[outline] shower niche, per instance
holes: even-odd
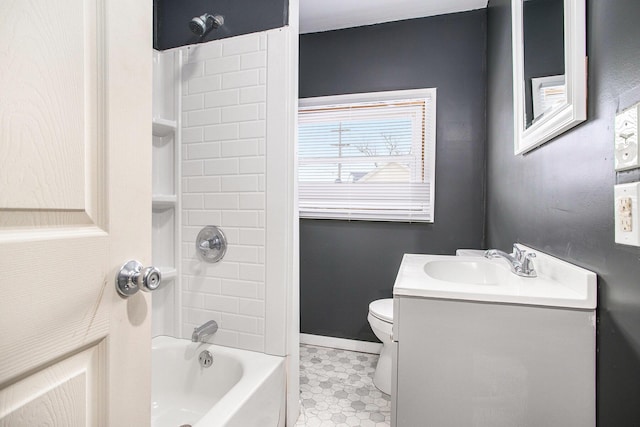
[[[152,263],[160,269],[162,276],[162,286],[152,293],[152,335],[179,336],[180,312],[180,277],[179,273],[180,247],[180,175],[181,153],[180,143],[181,137],[180,115],[181,87],[181,54],[179,50],[165,52],[153,51],[153,103],[152,126],[153,135],[152,162]]]

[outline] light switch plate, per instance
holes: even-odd
[[[640,167],[638,152],[639,117],[640,103],[635,105],[616,114],[615,123],[615,170],[618,171]]]
[[[636,246],[640,246],[640,224],[639,220],[640,214],[638,203],[640,199],[640,182],[616,185],[614,188],[615,212],[614,216],[615,220],[615,242],[621,244]]]

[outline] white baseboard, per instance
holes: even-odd
[[[382,344],[378,343],[363,341],[315,335],[300,333],[300,343],[319,346],[366,353],[379,354],[382,348]]]

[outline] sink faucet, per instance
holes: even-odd
[[[489,259],[502,258],[509,262],[511,270],[514,274],[523,277],[533,278],[538,277],[533,266],[533,259],[537,255],[534,253],[528,253],[524,250],[519,249],[516,245],[513,245],[513,254],[509,254],[500,250],[492,249],[485,251],[484,256]]]
[[[215,320],[211,320],[198,327],[194,328],[192,335],[192,342],[204,342],[205,338],[214,334],[218,329],[218,325]]]

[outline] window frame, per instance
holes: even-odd
[[[374,221],[409,222],[420,222],[433,223],[435,208],[435,173],[437,88],[431,88],[405,90],[361,93],[352,94],[305,98],[299,99],[298,112],[311,109],[335,107],[358,103],[376,103],[424,100],[423,135],[424,139],[421,144],[423,181],[408,184],[407,188],[412,184],[427,184],[429,192],[427,207],[420,215],[404,214],[390,210],[373,210],[368,213],[355,213],[347,207],[329,212],[306,211],[300,206],[299,211],[300,218],[311,219],[330,219]]]

